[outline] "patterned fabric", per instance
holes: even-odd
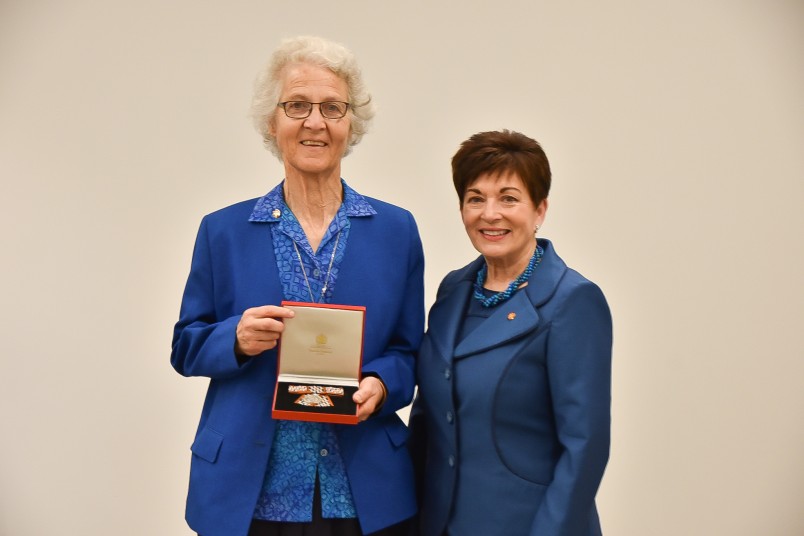
[[[356,512],[335,431],[335,425],[320,423],[280,420],[277,424],[271,454],[262,489],[254,514],[255,519],[292,522],[311,522],[315,480],[318,472],[323,518],[355,518]],[[377,214],[366,200],[342,181],[343,191],[343,202],[323,238],[317,252],[313,251],[298,221],[284,202],[282,183],[257,202],[249,221],[277,223],[271,227],[272,239],[285,300],[310,301],[311,291],[315,301],[326,303],[330,301],[349,236],[349,218]],[[323,300],[321,294],[336,243],[337,247]],[[298,259],[300,255],[307,277],[307,282]]]

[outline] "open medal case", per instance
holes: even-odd
[[[273,419],[280,419],[349,424],[357,424],[357,406],[351,398],[358,388],[362,363],[363,337],[366,307],[341,305],[283,301],[281,305],[295,311],[295,317],[284,320],[285,328],[280,339],[278,354],[278,374],[273,403],[272,415]]]

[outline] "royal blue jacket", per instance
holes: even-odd
[[[279,305],[283,297],[269,223],[249,221],[256,199],[239,203],[206,216],[200,225],[179,319],[174,331],[171,364],[181,375],[211,378],[193,445],[186,518],[191,528],[204,536],[246,536],[266,470],[276,426],[270,415],[277,370],[276,350],[267,351],[240,365],[234,351],[236,326],[245,309],[265,305]],[[350,218],[350,235],[331,303],[366,306],[363,372],[379,376],[387,387],[387,398],[380,412],[359,425],[335,425],[361,528],[367,534],[414,516],[416,509],[411,461],[405,445],[409,430],[394,412],[410,403],[414,392],[415,354],[423,334],[423,251],[415,221],[409,212],[376,199],[366,198],[377,213],[371,216]]]
[[[608,458],[610,434],[610,402],[612,327],[607,302],[598,287],[564,264],[549,241],[539,239],[545,255],[525,286],[502,304],[462,341],[456,341],[483,257],[447,275],[440,286],[417,361],[419,392],[411,414],[412,442],[422,489],[420,523],[422,536],[441,536],[448,525],[453,535],[558,536],[596,536],[602,534],[594,500]]]

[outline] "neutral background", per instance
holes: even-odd
[[[598,499],[605,531],[608,536],[794,536],[804,534],[804,348],[802,341],[804,188],[804,4],[799,0],[566,1],[246,2],[75,0],[0,0],[0,236],[2,240],[0,371],[0,532],[3,536],[78,535],[188,535],[183,514],[192,439],[207,381],[181,378],[169,367],[169,346],[197,227],[202,215],[233,202],[263,194],[283,177],[281,164],[263,149],[247,118],[253,79],[281,38],[310,32],[343,42],[357,54],[379,109],[373,130],[344,162],[343,175],[358,191],[410,208],[419,222],[427,255],[427,307],[442,276],[475,256],[460,224],[448,163],[461,140],[480,130],[511,128],[541,140],[555,169],[550,211],[543,230],[569,264],[602,285],[616,319],[612,457]]]

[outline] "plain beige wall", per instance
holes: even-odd
[[[804,534],[804,348],[802,341],[804,190],[804,4],[799,0],[714,0],[579,2],[496,1],[320,2],[228,1],[0,0],[0,232],[3,254],[0,371],[0,532],[3,536],[76,535],[188,535],[183,513],[192,438],[207,382],[179,377],[169,366],[169,345],[198,223],[204,214],[230,203],[263,194],[283,177],[281,165],[263,149],[246,116],[253,78],[281,38],[310,32],[343,42],[356,52],[380,110],[372,130],[344,163],[343,174],[357,190],[410,208],[419,222],[426,250],[427,306],[442,276],[475,256],[460,224],[448,163],[460,141],[478,130],[517,129],[543,141],[555,174],[545,231],[569,264],[602,285],[616,319],[612,457],[598,500],[607,536],[792,536]]]

